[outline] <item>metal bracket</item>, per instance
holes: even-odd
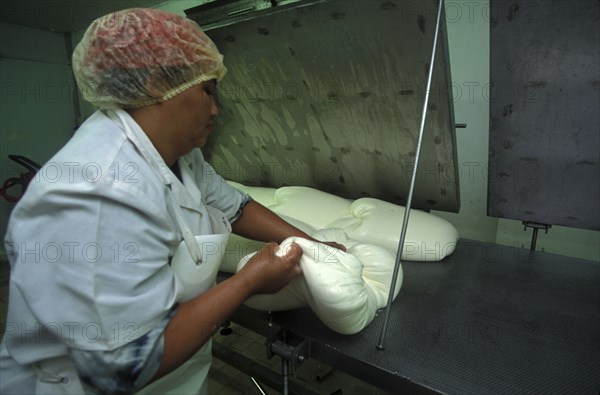
[[[552,225],[539,223],[528,221],[521,221],[524,226],[524,231],[526,231],[528,227],[529,228],[533,228],[533,231],[531,245],[530,249],[531,251],[535,251],[536,247],[538,232],[539,229],[543,229],[545,230],[545,234],[547,234],[549,229],[553,226]]]
[[[283,385],[282,395],[288,395],[289,391],[289,372],[290,364],[301,363],[308,357],[309,351],[309,342],[305,339],[285,330],[270,333],[266,340],[267,344],[267,355],[270,359],[275,355],[281,356],[282,366],[282,374]]]
[[[281,358],[294,363],[298,362],[301,363],[308,357],[309,352],[308,341],[285,330],[279,332],[272,335],[267,338],[267,356],[270,358],[276,355],[280,356]]]
[[[282,327],[273,322],[271,312],[267,317],[267,331],[260,330],[255,324],[263,328],[265,323],[262,317],[255,322],[246,320],[246,328],[260,334],[265,337],[266,355],[269,359],[276,355],[280,356],[282,363],[282,375],[278,374],[272,369],[254,361],[238,351],[223,344],[218,341],[213,341],[213,354],[224,362],[243,372],[248,375],[260,393],[266,393],[260,383],[265,384],[285,395],[319,395],[316,391],[299,382],[292,377],[287,377],[291,360],[293,368],[295,363],[301,363],[310,356],[310,341],[284,330]],[[235,314],[238,318],[246,309],[242,308]],[[224,322],[223,327],[226,332],[229,327],[229,322]],[[233,320],[239,323],[241,321]]]

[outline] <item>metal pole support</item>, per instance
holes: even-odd
[[[414,165],[414,169],[411,180],[405,212],[402,226],[400,239],[397,252],[395,264],[391,280],[390,289],[387,302],[384,321],[380,335],[379,342],[376,348],[380,350],[385,350],[384,343],[394,295],[396,282],[401,262],[401,257],[407,229],[413,194],[419,162],[423,137],[432,79],[435,62],[435,54],[436,52],[444,1],[440,0],[438,9],[436,26],[434,35],[432,52],[424,103],[423,107]]]

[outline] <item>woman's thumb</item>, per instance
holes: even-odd
[[[302,255],[303,253],[302,249],[301,248],[297,243],[293,242],[289,244],[288,244],[285,249],[285,253],[284,257],[292,261],[298,261]]]

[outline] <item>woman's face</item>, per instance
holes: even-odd
[[[216,80],[209,80],[188,89],[162,104],[171,112],[171,118],[172,122],[170,135],[171,143],[175,145],[177,150],[181,156],[186,154],[194,148],[200,148],[205,146],[209,135],[213,132],[214,126],[214,120],[218,113],[218,109],[215,98],[216,92]]]

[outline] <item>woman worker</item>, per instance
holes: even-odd
[[[226,71],[217,48],[195,23],[183,17],[152,9],[130,9],[111,14],[94,21],[73,53],[73,69],[83,97],[100,108],[79,129],[71,140],[47,163],[11,215],[4,245],[11,265],[8,318],[0,356],[0,393],[131,393],[135,392],[188,394],[206,392],[206,378],[210,363],[211,334],[252,294],[276,292],[301,273],[298,262],[302,253],[297,245],[278,255],[276,243],[267,244],[240,272],[213,287],[221,254],[230,231],[257,240],[279,242],[290,236],[310,237],[225,182],[204,160],[201,150],[212,130],[218,111],[215,101],[216,85]]]

